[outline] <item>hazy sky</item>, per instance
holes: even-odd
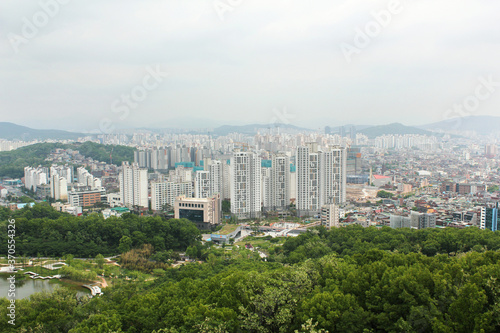
[[[419,125],[461,115],[500,115],[500,51],[500,0],[409,0],[404,1],[266,0],[135,0],[44,0],[38,1],[0,0],[0,121],[9,121],[32,127],[88,131],[137,126],[154,127],[211,127],[224,124],[272,123],[277,121],[313,128],[346,124],[381,124],[398,121],[408,125]],[[454,103],[462,106],[453,111]]]

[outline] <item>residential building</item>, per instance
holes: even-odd
[[[408,216],[396,215],[392,215],[391,213],[390,218],[390,227],[393,228],[411,228],[411,218]]]
[[[235,151],[231,159],[231,177],[232,181],[231,202],[231,212],[239,218],[251,218],[260,217],[261,213],[261,160],[254,152],[247,152]]]
[[[164,209],[165,205],[168,204],[172,209],[174,206],[176,197],[183,195],[188,198],[191,198],[193,194],[193,186],[192,182],[184,182],[180,183],[170,182],[156,182],[151,184],[151,209],[155,211],[159,211]]]
[[[123,206],[130,207],[136,206],[146,208],[148,208],[148,180],[147,169],[140,168],[136,162],[131,165],[127,162],[123,162],[121,171],[119,174],[120,194]]]
[[[346,154],[344,148],[336,147],[319,151],[316,143],[310,143],[305,146],[298,147],[297,152],[297,210],[299,216],[304,216],[318,214],[322,206],[326,204],[334,203],[338,205],[346,202]]]
[[[413,211],[412,211],[410,216],[411,222],[411,227],[414,228],[418,229],[431,228],[435,228],[436,224],[436,215],[434,214],[421,213]]]
[[[323,205],[321,209],[321,213],[320,217],[321,221],[321,225],[322,225],[328,228],[337,227],[341,226],[340,225],[340,214],[338,205],[332,203],[332,204]]]

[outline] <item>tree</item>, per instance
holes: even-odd
[[[222,201],[222,213],[225,214],[230,214],[231,212],[231,204],[230,200],[227,199]]]
[[[123,236],[120,240],[118,249],[120,253],[124,253],[129,251],[130,250],[133,243],[132,239],[128,236]]]
[[[381,190],[377,192],[377,197],[384,198],[391,198],[395,195],[391,193],[383,190]]]
[[[99,254],[95,257],[95,261],[97,265],[100,269],[102,269],[104,264],[106,261],[103,255],[101,254]]]

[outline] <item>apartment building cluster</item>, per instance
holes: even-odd
[[[230,198],[232,214],[240,219],[259,218],[266,211],[284,212],[295,206],[299,216],[319,215],[324,205],[342,205],[346,199],[346,148],[325,146],[321,150],[316,142],[298,148],[293,156],[290,152],[282,152],[270,153],[247,149],[235,149],[228,159],[214,159],[206,157],[196,162],[178,162],[168,172],[149,174],[147,165],[158,149],[136,153],[136,162],[130,164],[124,161],[119,177],[121,202],[124,206],[148,208],[148,199],[150,195],[151,209],[155,211],[167,210],[176,207],[183,207],[176,201],[180,196],[186,200],[193,198],[212,200],[216,196],[219,201]]]
[[[96,203],[106,201],[106,191],[101,185],[101,180],[89,173],[87,169],[81,167],[77,168],[75,175],[73,166],[67,165],[54,165],[47,167],[24,167],[24,182],[25,188],[34,192],[38,197],[43,199],[48,197],[58,201],[68,202],[73,207],[89,207],[95,205]]]

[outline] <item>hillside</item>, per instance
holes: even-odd
[[[27,166],[49,165],[51,163],[45,160],[51,151],[57,148],[78,150],[83,155],[92,159],[109,163],[111,150],[113,147],[113,164],[119,165],[124,161],[128,161],[132,162],[134,158],[134,148],[123,146],[103,145],[91,142],[68,144],[58,143],[42,143],[26,146],[12,151],[4,152],[0,152],[0,177],[5,177],[20,178],[24,176],[24,167]]]
[[[500,117],[490,116],[470,116],[466,117],[460,117],[449,119],[434,123],[418,126],[421,129],[439,132],[451,133],[473,131],[479,134],[487,135],[500,132]]]
[[[436,135],[429,131],[422,129],[414,127],[406,126],[400,123],[391,123],[393,124],[375,126],[364,129],[358,132],[370,137],[368,138],[374,138],[378,136],[385,135],[403,135],[407,134],[430,135]]]
[[[71,132],[59,130],[46,130],[34,129],[27,127],[8,122],[0,122],[0,139],[15,140],[19,140],[28,141],[37,139],[42,140],[50,139],[69,140],[74,140],[80,137],[87,136],[82,133]]]

